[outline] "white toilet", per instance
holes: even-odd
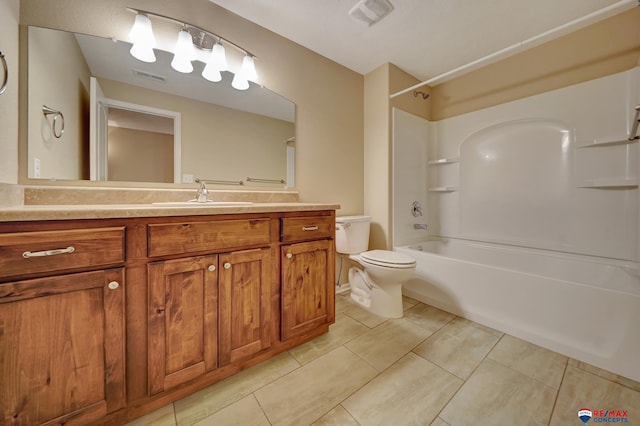
[[[349,283],[351,287],[351,298],[366,309],[377,315],[390,318],[399,318],[403,316],[402,295],[401,288],[403,282],[411,278],[414,274],[416,262],[412,257],[401,253],[385,250],[374,250],[368,251],[369,235],[371,216],[344,216],[336,218],[336,252],[350,255],[349,259],[356,261],[364,270],[353,266],[349,271]]]

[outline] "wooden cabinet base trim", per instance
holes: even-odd
[[[79,412],[62,416],[42,424],[42,426],[76,425],[83,426],[95,421],[104,417],[107,412],[106,404],[101,401],[87,407]]]
[[[204,362],[202,362],[168,375],[164,378],[164,385],[167,390],[187,381],[194,379],[201,376],[205,373],[205,367]]]

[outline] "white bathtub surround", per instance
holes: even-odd
[[[640,261],[640,200],[638,196],[640,177],[640,143],[627,141],[635,106],[640,103],[640,66],[628,71],[436,122],[431,122],[394,109],[393,245],[407,245],[427,236],[412,229],[412,223],[429,223],[429,234],[494,242],[627,260]],[[423,222],[408,215],[412,198],[421,201],[426,207]]]
[[[640,143],[627,140],[635,105],[640,104],[640,66],[632,70],[437,122],[430,122],[394,109],[393,245],[398,251],[418,257],[417,278],[403,286],[406,295],[632,379],[640,380],[637,356],[640,351],[640,232]],[[424,200],[424,217],[414,218],[409,212],[411,199]],[[430,224],[427,232],[412,227],[418,222]],[[408,246],[423,245],[422,255]],[[437,242],[419,243],[436,237]]]

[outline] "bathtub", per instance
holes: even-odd
[[[417,262],[415,277],[403,285],[403,293],[420,301],[496,329],[546,348],[635,380],[640,381],[640,279],[640,263],[457,239],[438,239],[408,246],[400,246],[393,249],[416,258]]]

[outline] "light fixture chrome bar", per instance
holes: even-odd
[[[176,23],[182,26],[185,26],[196,42],[194,44],[200,48],[210,50],[213,46],[208,48],[206,47],[202,47],[197,41],[201,34],[197,34],[194,36],[193,30],[199,31],[200,33],[205,35],[204,38],[208,36],[214,39],[220,40],[234,47],[238,50],[255,59],[258,57],[246,49],[231,41],[217,34],[202,28],[196,25],[157,13],[131,7],[126,7],[127,10],[133,13],[142,14],[156,17]]]

